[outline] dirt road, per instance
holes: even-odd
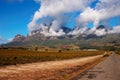
[[[78,75],[72,79],[70,80],[120,80],[120,59],[117,54],[114,53],[104,61],[100,63],[94,67]]]
[[[50,79],[55,80],[60,80],[61,77],[59,76],[63,75],[61,76],[65,77],[67,76],[61,74],[65,74],[64,73],[64,71],[68,72],[66,71],[70,72],[72,68],[74,68],[76,66],[80,67],[81,66],[85,64],[96,60],[102,57],[102,55],[99,55],[97,56],[88,57],[77,59],[64,60],[60,61],[51,61],[36,63],[27,64],[17,65],[8,66],[4,67],[0,67],[0,80],[52,80]]]

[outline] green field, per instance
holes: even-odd
[[[44,52],[46,51],[42,52],[34,51],[27,50],[23,50],[13,49],[15,50],[11,49],[12,50],[6,49],[0,49],[0,66],[7,65],[12,65],[21,64],[35,62],[49,61],[58,60],[70,59],[75,58],[85,57],[90,56],[99,55],[104,53],[104,51],[70,51],[54,52],[46,52],[48,51]]]

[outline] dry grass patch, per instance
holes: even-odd
[[[70,51],[54,52],[40,52],[36,51],[22,50],[16,50],[16,49],[14,50],[0,49],[0,66],[6,65],[10,65],[21,64],[35,62],[49,61],[60,60],[68,59],[77,58],[91,56],[103,54],[104,51],[79,51],[73,52],[75,51]]]

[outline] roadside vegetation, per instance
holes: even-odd
[[[120,51],[115,51],[115,53],[120,55]]]
[[[47,51],[35,51],[29,50],[13,49],[0,49],[0,66],[7,65],[12,65],[21,64],[28,63],[37,62],[48,61],[61,60],[68,59],[77,58],[91,56],[99,55],[104,53],[104,51],[66,51],[58,50],[57,52]]]

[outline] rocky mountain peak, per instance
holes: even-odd
[[[104,25],[100,25],[95,29],[105,29],[105,26]]]
[[[17,42],[22,41],[26,38],[25,37],[19,34],[17,34],[13,40],[11,41],[13,42]]]

